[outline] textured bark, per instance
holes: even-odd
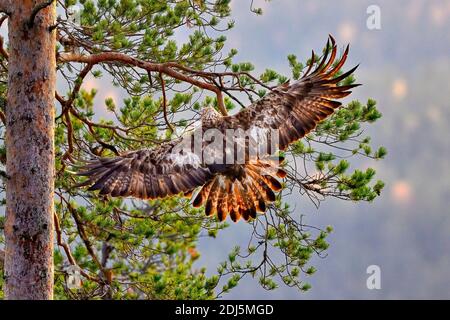
[[[26,0],[11,2],[9,22],[9,56],[8,100],[6,114],[7,180],[7,201],[5,230],[6,242],[5,265],[5,298],[10,299],[51,299],[53,294],[53,203],[54,181],[54,101],[56,77],[55,44],[56,46],[55,32],[48,29],[55,23],[55,8],[53,4],[39,11],[31,27],[29,20],[34,8],[44,0]]]

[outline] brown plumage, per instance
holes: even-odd
[[[348,45],[339,61],[335,62],[337,51],[334,39],[330,36],[326,52],[314,71],[312,62],[301,79],[290,85],[286,84],[279,86],[263,98],[234,115],[223,117],[212,109],[206,109],[202,116],[202,126],[186,136],[163,144],[153,149],[134,151],[115,158],[99,158],[88,162],[78,174],[89,178],[78,186],[90,186],[88,190],[99,190],[100,194],[108,194],[112,196],[131,197],[146,199],[162,198],[182,193],[191,194],[196,188],[201,187],[193,201],[194,208],[204,206],[206,215],[210,216],[215,215],[222,221],[228,216],[234,221],[238,221],[241,217],[245,220],[255,218],[258,212],[265,212],[269,204],[275,200],[275,192],[282,190],[282,185],[277,178],[284,178],[286,174],[277,159],[271,158],[276,150],[269,150],[254,157],[246,155],[244,163],[235,162],[225,164],[221,162],[231,151],[225,147],[218,149],[211,148],[211,142],[202,136],[200,156],[189,148],[181,148],[182,144],[190,146],[198,133],[204,133],[209,129],[214,129],[224,135],[230,129],[251,132],[250,143],[258,145],[260,136],[254,137],[254,132],[260,132],[268,138],[270,129],[277,130],[279,138],[278,149],[284,150],[293,142],[303,137],[316,127],[318,123],[333,113],[342,104],[332,99],[340,99],[350,94],[355,85],[339,85],[339,82],[353,73],[356,67],[336,77],[345,63],[348,53]],[[241,139],[233,138],[233,146],[238,145],[248,147]],[[218,153],[213,162],[204,160]]]

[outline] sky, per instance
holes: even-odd
[[[269,2],[256,0],[254,6],[264,8],[263,16],[254,16],[245,1],[233,1],[233,16],[236,22],[236,28],[228,33],[228,44],[240,50],[237,60],[252,61],[258,71],[270,68],[289,73],[286,55],[294,53],[303,61],[309,57],[311,49],[320,50],[330,33],[334,36],[339,44],[350,43],[351,47],[347,66],[361,64],[356,73],[357,81],[364,85],[353,92],[352,97],[365,102],[368,98],[375,98],[384,117],[375,124],[367,127],[367,132],[372,138],[373,144],[387,147],[389,154],[384,161],[370,161],[360,164],[363,168],[369,166],[376,168],[378,177],[386,182],[386,187],[381,197],[370,203],[344,203],[334,200],[326,201],[317,210],[309,204],[308,200],[297,195],[286,200],[306,215],[307,223],[321,227],[332,225],[335,229],[329,239],[328,257],[313,259],[318,272],[306,279],[313,287],[306,293],[284,287],[268,292],[259,287],[256,279],[248,279],[224,298],[289,299],[395,299],[400,298],[409,299],[450,298],[450,182],[450,150],[448,121],[450,114],[450,1],[357,1],[276,0]],[[250,229],[242,223],[229,228],[215,240],[203,240],[199,246],[203,256],[199,262],[213,270],[235,244],[245,246]],[[368,290],[366,283],[368,277],[367,268],[372,265],[379,265],[381,274],[381,289]],[[367,26],[367,7],[375,4],[380,10],[381,30],[370,30]]]

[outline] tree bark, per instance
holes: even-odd
[[[45,0],[12,1],[9,10],[9,25],[8,98],[6,114],[7,184],[7,192],[5,235],[6,240],[5,251],[5,298],[10,299],[53,299],[53,227],[54,165],[54,119],[55,115],[54,100],[56,80],[55,33],[50,27],[55,24],[56,11],[54,3],[44,7]],[[29,19],[37,12],[33,24]]]

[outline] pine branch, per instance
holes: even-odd
[[[58,246],[62,247],[71,265],[79,267],[71,251],[70,247],[67,243],[63,241],[62,234],[59,217],[55,212],[54,215],[54,222],[55,226],[56,238]],[[90,275],[80,268],[80,274],[86,278],[93,281],[100,283],[99,279]],[[55,192],[61,199],[62,201],[66,202],[67,206],[69,204],[63,196],[57,192]],[[1,258],[1,249],[0,251],[0,260]],[[0,262],[0,268],[1,266],[1,260]]]
[[[122,53],[114,52],[106,52],[98,54],[86,55],[72,53],[63,53],[59,55],[59,62],[70,62],[87,63],[93,65],[104,63],[120,63],[140,68],[149,72],[157,72],[169,76],[173,78],[193,85],[206,90],[214,92],[217,97],[218,105],[219,109],[224,116],[226,116],[227,112],[224,105],[222,92],[220,88],[213,84],[199,80],[195,77],[199,77],[205,80],[211,80],[212,77],[217,77],[218,73],[199,72],[184,67],[176,63],[154,63],[135,58]],[[189,70],[193,75],[188,75],[175,70],[178,69],[186,71]]]
[[[164,119],[172,134],[174,131],[174,129],[172,125],[169,121],[168,119],[167,108],[167,102],[166,91],[165,87],[166,87],[164,78],[163,77],[162,73],[159,74],[162,88],[163,102],[162,101],[163,107],[163,111]]]

